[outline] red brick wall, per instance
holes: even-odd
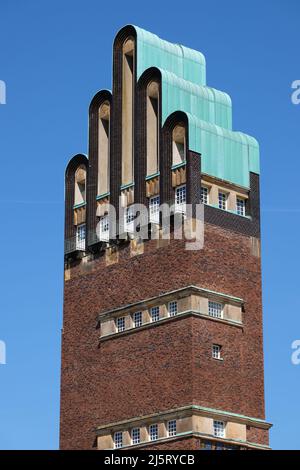
[[[206,224],[204,250],[192,252],[184,250],[184,242],[173,240],[169,246],[158,249],[155,240],[145,243],[145,253],[131,258],[129,247],[125,247],[120,251],[118,263],[105,267],[105,256],[86,264],[82,263],[71,268],[71,279],[65,283],[64,307],[64,329],[62,347],[61,423],[61,448],[92,448],[95,440],[94,428],[99,425],[191,404],[221,409],[264,419],[264,406],[260,260],[251,254],[250,238]],[[192,284],[242,298],[246,301],[243,316],[244,330],[215,322],[194,317],[178,319],[147,329],[99,343],[99,332],[96,328],[96,317],[101,312]],[[219,363],[211,358],[211,346],[214,342],[222,344],[224,361]],[[253,439],[262,443],[266,440],[258,432]]]

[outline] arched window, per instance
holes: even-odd
[[[110,104],[107,100],[99,107],[98,142],[98,195],[106,194],[109,190],[109,159],[110,137]]]
[[[146,133],[147,137],[147,176],[153,175],[158,172],[159,164],[159,84],[154,81],[149,83],[147,90],[147,117],[146,115],[147,123],[147,129]]]
[[[134,88],[135,66],[135,43],[133,38],[129,37],[125,41],[123,45],[122,76],[122,184],[125,185],[133,182],[133,134],[134,110]]]
[[[74,202],[75,206],[86,202],[86,170],[84,166],[79,166],[75,174],[75,191]]]
[[[186,133],[185,126],[181,125],[177,125],[173,130],[172,139],[172,165],[177,165],[182,163],[186,161]]]

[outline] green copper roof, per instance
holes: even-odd
[[[155,67],[159,69],[162,79],[162,126],[170,114],[176,111],[181,111],[186,113],[189,125],[189,148],[201,154],[202,171],[207,174],[233,183],[248,188],[250,184],[250,172],[259,173],[259,145],[254,138],[240,132],[233,132],[232,127],[232,104],[229,95],[221,91],[206,86],[206,66],[205,59],[202,53],[161,39],[156,35],[133,25],[136,31],[137,45],[137,80],[148,68]]]
[[[134,25],[137,37],[137,79],[139,79],[143,72],[150,67],[160,67],[174,73],[179,77],[197,84],[206,85],[206,72],[205,59],[204,55],[200,52],[193,50],[181,45],[171,43],[161,39],[156,35]]]

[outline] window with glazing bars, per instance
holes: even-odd
[[[123,435],[122,431],[119,431],[114,433],[114,447],[117,448],[121,448],[123,445]]]
[[[186,212],[186,186],[184,185],[176,188],[175,195],[175,211],[178,212]]]
[[[168,434],[169,437],[175,436],[177,432],[177,425],[176,420],[172,420],[170,421],[169,421],[167,426]]]
[[[169,316],[175,316],[178,312],[178,310],[177,301],[170,301],[168,305],[168,308]]]
[[[224,438],[225,436],[225,423],[222,421],[214,420],[213,423],[213,427],[214,435],[215,437],[219,437]]]
[[[133,444],[139,444],[140,442],[140,428],[133,428],[131,432],[132,445]]]
[[[218,196],[218,207],[221,209],[226,210],[227,208],[227,194],[219,191]]]
[[[207,187],[203,186],[201,186],[201,203],[206,204],[208,204],[209,200],[209,191]]]
[[[152,322],[157,321],[160,319],[160,311],[159,306],[155,306],[157,307],[153,307],[150,309],[150,313]]]
[[[149,436],[151,441],[157,440],[158,438],[158,424],[153,424],[149,426]]]
[[[160,200],[160,196],[154,196],[149,199],[149,220],[152,224],[153,223],[159,224],[159,214]]]
[[[208,304],[208,312],[211,317],[220,318],[222,318],[223,314],[223,305],[220,303],[212,301],[209,301]]]
[[[117,332],[121,332],[125,330],[125,317],[120,317],[116,319],[116,322]]]
[[[239,198],[237,198],[236,201],[236,211],[238,215],[245,216],[245,199]]]
[[[133,315],[133,317],[134,327],[138,327],[142,325],[142,312],[135,312]]]
[[[213,344],[212,349],[212,357],[215,359],[221,359],[221,346],[216,344]]]

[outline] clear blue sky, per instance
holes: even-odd
[[[299,421],[300,366],[293,366],[290,361],[292,340],[300,339],[299,254],[299,238],[300,106],[293,105],[290,98],[292,81],[300,78],[299,47],[299,28],[300,4],[297,0],[205,1],[200,0],[179,2],[151,0],[151,7],[142,2],[57,0],[0,0],[0,79],[7,83],[7,104],[0,107],[1,203],[0,338],[7,343],[7,366],[0,365],[0,449],[54,449],[58,446],[60,360],[60,329],[62,324],[64,172],[67,161],[74,153],[87,151],[88,106],[93,95],[101,88],[111,88],[112,41],[118,29],[128,23],[134,23],[167,39],[202,51],[206,55],[208,85],[229,92],[233,101],[234,128],[255,136],[261,144],[261,174],[262,206],[266,403],[267,419],[275,424],[270,436],[273,448],[300,448]]]

